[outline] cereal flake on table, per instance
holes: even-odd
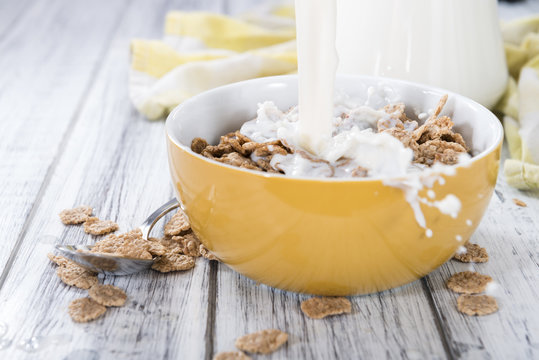
[[[309,317],[315,319],[321,319],[328,316],[332,315],[336,315],[351,312],[351,302],[347,298],[343,297],[314,297],[309,299],[302,302],[300,307],[303,313]]]
[[[191,269],[195,266],[195,261],[193,257],[187,255],[177,254],[166,254],[162,256],[152,265],[152,269],[164,273],[175,271],[183,271]]]
[[[206,258],[208,260],[219,261],[219,259],[214,255],[202,244],[200,244],[199,249],[199,253],[200,253],[202,257]]]
[[[60,266],[66,266],[70,260],[64,257],[59,255],[55,255],[51,253],[50,253],[46,255],[49,259],[51,261],[57,265]]]
[[[94,235],[104,235],[115,231],[119,229],[118,224],[111,220],[101,220],[97,217],[89,217],[84,223],[84,231],[89,234]]]
[[[238,349],[251,353],[269,354],[275,351],[285,343],[288,339],[288,334],[276,329],[269,329],[245,335],[236,340],[235,345]]]
[[[498,310],[498,305],[496,300],[494,297],[486,295],[470,295],[466,294],[464,295],[460,295],[457,300],[457,307],[458,311],[464,314],[471,316],[481,316],[491,314]]]
[[[104,306],[111,307],[111,306],[118,307],[122,306],[125,304],[127,297],[126,293],[121,289],[115,286],[111,285],[105,285],[97,284],[88,289],[88,296],[96,302]]]
[[[477,294],[485,291],[486,287],[492,280],[490,276],[481,274],[476,272],[467,271],[457,273],[450,277],[447,283],[447,287],[453,291],[458,293],[471,294]]]
[[[479,245],[468,242],[464,246],[467,252],[458,253],[453,256],[453,259],[466,263],[484,263],[488,261],[489,257],[487,252],[485,248],[479,246]]]
[[[166,236],[164,238],[156,239],[161,245],[165,250],[165,252],[159,256],[166,254],[180,254],[182,251],[182,244],[178,241],[178,237],[174,236],[170,237]]]
[[[96,319],[103,315],[106,311],[108,309],[90,298],[86,297],[73,300],[69,305],[68,310],[70,317],[76,322],[83,323],[91,321]]]
[[[519,199],[515,198],[513,200],[514,204],[520,207],[527,207],[527,204],[523,201]]]
[[[167,253],[167,248],[161,243],[161,239],[152,237],[148,239],[148,251],[151,255],[156,256],[161,256]]]
[[[221,352],[216,354],[213,358],[213,360],[251,360],[251,357],[240,351],[232,351],[228,352]]]
[[[165,225],[165,229],[164,231],[166,236],[174,236],[179,235],[183,232],[190,230],[190,225],[188,220],[186,216],[182,211],[178,211],[178,212],[174,214],[167,224]]]
[[[62,256],[56,256],[49,253],[48,258],[59,266],[56,271],[58,277],[66,284],[70,286],[74,286],[83,289],[88,289],[94,285],[98,283],[97,275],[94,273],[80,266],[74,262]]]
[[[62,210],[59,214],[59,216],[63,224],[68,225],[74,225],[83,223],[88,220],[88,218],[92,215],[93,211],[92,207],[88,206],[79,206],[74,208]]]
[[[173,236],[173,240],[177,241],[179,245],[181,253],[194,257],[201,257],[200,248],[201,244],[195,234],[191,232],[182,236]]]

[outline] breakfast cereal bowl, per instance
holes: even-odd
[[[461,133],[472,151],[473,158],[453,166],[434,167],[402,178],[308,178],[266,173],[235,167],[212,160],[190,151],[193,138],[200,137],[217,144],[220,136],[240,128],[243,123],[255,117],[258,103],[270,100],[283,110],[297,104],[297,75],[257,79],[233,84],[212,90],[194,97],[177,107],[169,116],[166,125],[170,171],[176,195],[189,219],[193,230],[205,246],[223,262],[238,272],[256,281],[285,290],[323,295],[343,295],[371,293],[399,286],[420,278],[450,259],[457,249],[468,240],[478,225],[487,207],[497,179],[503,131],[498,119],[483,106],[460,95],[422,85],[390,79],[355,76],[337,76],[336,89],[352,97],[363,98],[376,89],[405,103],[408,109],[423,111],[434,108],[443,94],[450,94],[443,113],[452,117],[457,131]],[[449,196],[459,199],[459,212],[451,216],[433,204]],[[415,201],[406,187],[421,181]]]

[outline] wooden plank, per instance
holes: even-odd
[[[38,3],[37,1],[31,0],[5,0],[0,3],[0,38],[4,36],[9,31],[14,27],[15,27],[17,23],[21,21],[21,18],[28,15]]]
[[[167,163],[164,136],[164,122],[149,122],[135,112],[128,100],[126,71],[128,64],[128,41],[135,36],[159,36],[167,10],[175,8],[219,10],[220,2],[195,0],[172,3],[166,0],[132,2],[121,21],[85,102],[52,172],[49,180],[21,242],[20,248],[0,294],[0,319],[10,328],[4,340],[11,340],[13,344],[0,352],[2,358],[36,358],[81,359],[110,358],[145,359],[149,358],[196,359],[204,357],[207,316],[209,269],[207,262],[201,259],[192,272],[163,275],[152,272],[126,277],[106,278],[104,283],[112,283],[125,289],[129,297],[126,307],[109,310],[103,318],[88,324],[73,324],[67,313],[67,306],[71,300],[85,295],[85,291],[69,288],[58,281],[45,255],[55,242],[70,243],[90,243],[94,240],[83,233],[81,227],[65,227],[59,223],[57,213],[60,209],[83,203],[94,205],[98,216],[115,220],[126,230],[138,224],[155,208],[172,196]],[[33,353],[19,343],[27,344],[32,337],[41,346]],[[106,12],[108,7],[103,2],[100,12]]]
[[[117,1],[109,4],[108,11],[104,12],[98,6],[110,3],[105,0],[99,0],[87,5],[81,1],[59,2],[38,2],[34,5],[29,5],[28,10],[0,40],[0,68],[5,70],[0,72],[0,132],[2,136],[0,151],[2,162],[0,169],[0,226],[3,236],[0,246],[0,269],[9,269],[21,240],[20,234],[24,232],[33,208],[48,180],[49,170],[55,166],[58,150],[64,146],[82,99],[85,95],[99,65],[103,54],[107,47],[118,19],[126,5],[126,1]],[[4,270],[0,276],[0,287],[7,274]]]
[[[416,359],[442,359],[446,357],[444,348],[436,326],[434,316],[419,280],[409,285],[393,290],[373,295],[349,297],[353,304],[353,314],[317,320],[307,318],[300,310],[300,303],[310,296],[276,290],[244,278],[221,264],[218,275],[215,339],[214,348],[216,352],[233,350],[235,338],[248,333],[270,328],[277,328],[290,334],[289,342],[275,354],[275,358],[284,359],[391,359],[395,358]]]
[[[485,247],[489,253],[490,259],[488,263],[471,265],[453,261],[448,262],[435,272],[428,276],[427,282],[441,316],[441,320],[452,353],[459,358],[467,358],[530,359],[539,357],[539,313],[537,309],[539,274],[538,270],[539,192],[522,192],[507,186],[501,174],[494,195],[486,216],[470,241]],[[500,309],[497,313],[482,317],[470,317],[459,313],[456,309],[456,300],[458,296],[446,288],[445,283],[453,273],[470,270],[490,275],[498,285],[493,294],[497,299]],[[529,205],[525,208],[516,206],[513,202],[513,197],[523,200]]]

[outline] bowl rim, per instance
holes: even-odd
[[[230,169],[266,179],[273,178],[300,181],[342,183],[393,181],[401,181],[420,176],[428,176],[446,173],[446,169],[455,169],[468,168],[474,163],[494,152],[503,143],[504,133],[503,126],[497,116],[484,106],[469,98],[451,91],[437,87],[399,79],[377,76],[356,75],[348,74],[337,74],[336,79],[341,78],[376,81],[385,81],[391,84],[397,84],[419,88],[422,90],[442,94],[446,94],[486,111],[490,114],[489,121],[496,127],[494,139],[491,145],[481,152],[468,160],[454,165],[446,165],[442,164],[401,176],[391,176],[381,175],[373,177],[355,178],[343,178],[335,177],[331,178],[299,176],[263,172],[234,166],[216,161],[193,152],[189,146],[182,144],[171,130],[171,124],[178,113],[191,103],[197,101],[201,98],[221,92],[240,88],[248,84],[257,83],[271,84],[297,78],[297,74],[271,76],[246,80],[221,86],[205,91],[190,98],[178,105],[171,111],[166,120],[165,129],[167,137],[173,144],[192,156],[210,164]]]

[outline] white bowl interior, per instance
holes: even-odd
[[[269,100],[274,102],[280,109],[285,110],[297,104],[297,75],[288,75],[250,80],[217,88],[194,97],[179,105],[171,114],[167,120],[167,130],[169,135],[178,145],[189,148],[193,138],[200,137],[211,143],[218,143],[220,135],[239,129],[244,122],[252,119],[256,116],[257,104]],[[434,109],[444,94],[449,94],[449,99],[442,113],[451,117],[455,124],[455,130],[461,133],[475,157],[479,157],[495,148],[503,138],[503,129],[497,117],[483,106],[463,96],[447,91],[423,85],[392,79],[346,75],[341,75],[336,78],[336,92],[345,94],[352,99],[362,103],[367,99],[368,88],[373,87],[378,95],[371,98],[370,106],[381,107],[389,103],[402,102],[406,104],[407,115],[412,118],[416,118],[417,114]]]

